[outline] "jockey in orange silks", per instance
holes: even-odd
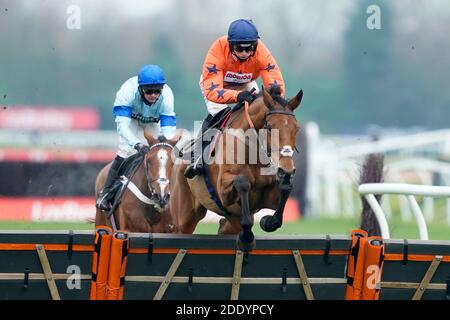
[[[228,30],[228,36],[221,36],[213,43],[206,56],[203,66],[199,84],[209,113],[202,126],[202,133],[207,130],[212,119],[229,106],[240,102],[235,106],[231,106],[235,110],[245,101],[252,103],[255,94],[259,91],[255,80],[261,77],[264,87],[268,88],[279,88],[281,95],[285,95],[285,88],[283,78],[278,65],[271,53],[260,39],[257,29],[251,20],[240,19],[231,23]],[[194,147],[194,155],[191,159],[191,163],[185,171],[185,176],[190,179],[197,175],[202,173],[202,151],[197,150],[202,147],[201,143],[196,143]]]

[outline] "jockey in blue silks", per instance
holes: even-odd
[[[99,193],[96,204],[97,208],[106,211],[111,210],[111,200],[109,194],[118,176],[118,171],[125,158],[126,158],[137,152],[145,153],[149,151],[149,147],[144,135],[144,129],[156,137],[162,135],[171,140],[176,130],[176,116],[174,112],[174,97],[171,88],[167,85],[163,70],[158,65],[146,65],[140,70],[138,75],[126,80],[117,93],[113,109],[119,137],[118,152],[110,168],[104,187]]]

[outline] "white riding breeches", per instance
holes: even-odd
[[[159,135],[161,130],[159,122],[157,123],[153,122],[144,124],[139,122],[135,120],[130,122],[129,127],[130,131],[138,138],[141,143],[148,145],[148,143],[144,136],[144,130],[146,130],[152,134],[155,138]],[[130,146],[126,140],[119,134],[119,139],[118,150],[117,155],[123,158],[127,158],[137,152],[134,148],[134,146]]]

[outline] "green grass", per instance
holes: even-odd
[[[324,234],[345,234],[349,233],[351,229],[357,226],[358,222],[350,219],[327,219],[322,218],[318,219],[303,219],[297,222],[284,223],[282,227],[273,233],[269,233],[265,232],[260,228],[259,223],[256,223],[253,230],[256,235],[290,235],[313,234],[317,235]],[[197,234],[216,234],[218,229],[218,224],[199,224],[194,232]]]
[[[17,221],[0,221],[0,230],[93,230],[93,223],[61,222],[39,222]]]
[[[301,219],[300,221],[291,223],[285,223],[281,228],[270,235],[314,235],[333,234],[345,235],[349,234],[352,229],[358,228],[359,222],[358,218],[351,219],[345,218],[319,218],[315,219]],[[85,223],[36,222],[11,221],[0,221],[0,230],[93,230],[93,224]],[[417,227],[414,222],[404,223],[397,219],[393,219],[389,221],[391,238],[408,239],[418,239],[419,235]],[[450,240],[450,226],[444,222],[429,224],[429,238],[432,240]],[[199,224],[194,234],[217,234],[218,224]],[[260,229],[259,224],[254,225],[254,231],[256,235],[269,235]]]

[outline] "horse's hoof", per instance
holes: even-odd
[[[240,236],[238,236],[236,241],[238,249],[244,253],[247,253],[251,251],[255,248],[256,244],[256,241],[254,237],[252,237],[252,241],[247,242],[243,242],[240,238]]]
[[[222,229],[224,226],[227,220],[225,219],[227,218],[221,218],[219,221],[219,226],[218,233],[221,234]]]
[[[272,217],[274,216],[267,215],[263,217],[262,217],[260,221],[260,228],[266,232],[272,232],[276,230],[281,227],[281,225],[278,221],[274,222],[275,218]]]
[[[219,226],[222,227],[226,222],[226,218],[221,218],[219,221]]]

